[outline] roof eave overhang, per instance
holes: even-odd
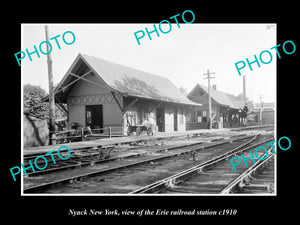
[[[123,95],[125,95],[129,97],[137,97],[143,99],[157,101],[159,101],[167,103],[172,103],[186,105],[199,106],[199,107],[203,105],[199,103],[191,103],[176,101],[169,100],[161,98],[152,98],[147,96],[143,96],[135,94],[127,93],[123,93]]]

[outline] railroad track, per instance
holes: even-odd
[[[86,189],[92,189],[93,186],[100,186],[97,190],[97,192],[102,193],[116,192],[127,193],[135,189],[136,184],[131,185],[129,184],[122,186],[118,186],[123,190],[116,190],[117,183],[121,177],[128,175],[139,177],[136,173],[137,171],[142,172],[149,170],[155,170],[156,167],[161,167],[163,165],[168,165],[172,164],[175,172],[181,168],[177,168],[180,163],[183,163],[183,166],[188,166],[190,167],[198,162],[199,156],[202,160],[206,160],[216,154],[220,154],[226,148],[232,148],[233,146],[237,149],[247,145],[252,142],[253,137],[244,137],[233,140],[229,140],[204,146],[202,145],[191,145],[187,147],[170,151],[158,153],[151,155],[146,155],[141,157],[122,160],[117,160],[115,164],[104,167],[89,167],[87,171],[83,171],[78,175],[70,176],[66,178],[58,179],[57,178],[49,181],[49,178],[39,178],[34,181],[32,185],[24,188],[24,193],[38,193],[42,192],[51,193],[64,193],[89,192],[96,193],[92,190],[87,191]],[[154,172],[159,176],[166,176],[167,174],[174,173],[172,169],[169,171],[164,170],[164,173],[158,168],[158,172]],[[152,178],[157,180],[157,176]],[[117,179],[116,183],[113,182]]]
[[[252,163],[253,165],[248,168],[241,163],[242,167],[238,168],[238,172],[234,172],[231,163],[229,163],[228,159],[243,153],[246,158],[250,156],[249,151],[260,145],[262,145],[274,139],[272,138],[268,139],[239,150],[235,149],[218,156],[196,166],[180,172],[171,176],[146,186],[133,191],[131,194],[144,194],[149,193],[172,194],[218,194],[241,193],[248,193],[247,186],[250,180],[254,182],[252,176],[257,173],[270,162],[274,164],[272,148],[269,149],[268,156],[264,161],[258,161],[254,163],[247,161],[248,165]],[[273,171],[270,165],[268,173],[270,184],[261,186],[255,185],[261,188],[266,188],[269,193],[272,188],[274,183],[274,166]],[[264,158],[264,156],[261,152],[258,157]]]
[[[59,156],[58,158],[57,152],[53,153],[53,156],[56,163],[49,163],[46,169],[33,172],[29,171],[27,172],[28,176],[37,176],[49,173],[56,173],[56,172],[75,168],[89,166],[97,164],[105,163],[111,161],[118,160],[124,156],[118,157],[111,153],[115,148],[114,144],[109,146],[87,147],[80,149],[76,149],[71,151],[71,157],[67,160],[62,160]],[[170,150],[175,149],[179,147],[188,147],[189,145],[180,144],[174,147],[174,143],[183,138],[168,137],[170,138],[157,139],[151,140],[139,140],[130,142],[125,144],[132,146],[132,145],[136,146],[140,144],[146,144],[155,145],[159,142],[173,142],[170,148],[157,149],[157,152]],[[203,137],[214,138],[216,135],[218,141],[218,133],[213,134],[207,133],[205,134],[194,134],[188,138],[184,137],[186,139],[196,139],[200,137],[203,138]],[[24,167],[30,167],[29,160],[33,161],[37,155],[25,156],[23,162]],[[234,131],[239,131],[253,129],[263,129],[270,128],[270,126],[263,126],[258,128],[246,127],[242,129],[238,130],[235,129]],[[134,157],[140,156],[144,154],[149,154],[144,152],[141,153],[131,154],[125,157]],[[64,154],[69,154],[67,150],[64,149],[60,151],[64,158]],[[49,155],[42,155],[48,159],[48,161],[52,161],[51,156]],[[247,134],[243,133],[238,135],[230,135],[237,137],[242,136]],[[134,148],[128,148],[125,150],[131,150]],[[141,146],[138,147],[141,149]],[[145,149],[145,147],[142,148]]]
[[[267,124],[269,125],[253,126],[249,126],[237,128],[232,129],[232,131],[237,131],[237,132],[241,131],[250,130],[264,130],[269,131],[274,130],[274,124]]]
[[[50,173],[81,167],[89,166],[108,162],[125,158],[136,157],[147,154],[152,153],[158,153],[162,151],[166,151],[173,150],[178,148],[191,146],[200,144],[204,142],[210,142],[221,140],[225,138],[216,136],[212,136],[208,135],[208,137],[203,138],[203,136],[194,136],[187,139],[182,144],[182,138],[166,140],[151,140],[146,142],[132,143],[128,143],[129,147],[125,147],[123,146],[118,148],[112,145],[107,146],[87,148],[74,150],[71,151],[71,157],[67,160],[62,160],[57,154],[57,152],[53,153],[53,156],[56,163],[48,163],[47,169],[33,172],[27,172],[28,176],[38,176],[43,174]],[[114,150],[119,151],[126,151],[126,152],[134,150],[137,153],[128,154],[124,157],[125,156],[114,156],[118,154],[113,153]],[[36,157],[36,155],[24,157],[24,167],[29,167],[29,160],[33,161]],[[61,151],[64,158],[64,154],[69,154],[67,150],[64,149]],[[51,156],[49,155],[44,155],[44,157],[48,158],[48,161],[52,161]],[[239,135],[233,135],[232,137],[242,137],[246,134],[241,134]],[[150,151],[146,150],[150,149]]]
[[[111,151],[113,150],[113,146],[109,146],[102,148],[98,148],[94,147],[90,149],[85,149],[75,150],[71,151],[71,157],[67,160],[62,160],[58,155],[56,151],[53,155],[53,156],[56,163],[50,163],[48,164],[47,169],[33,172],[27,172],[28,176],[37,176],[48,173],[54,173],[60,171],[74,168],[79,167],[89,166],[94,164],[99,163],[105,162],[110,160],[114,160],[114,158],[108,159]],[[29,166],[29,160],[33,161],[36,157],[37,156],[30,156],[28,157],[24,157],[24,165],[25,167]],[[52,160],[48,154],[48,156],[44,155],[44,157],[48,158],[49,161],[52,162]],[[64,155],[61,156],[64,157]]]
[[[267,159],[263,161],[260,161],[257,165],[253,165],[253,167],[248,169],[245,173],[231,183],[233,184],[227,186],[227,188],[222,191],[221,194],[237,193],[242,194],[275,194],[274,179],[275,174],[274,167],[275,159],[273,152],[269,152],[269,155]]]

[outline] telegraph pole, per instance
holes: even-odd
[[[215,78],[216,77],[211,77],[211,74],[216,74],[214,73],[215,72],[211,73],[209,71],[208,69],[206,74],[202,74],[208,76],[203,78],[206,79],[208,79],[208,117],[209,129],[213,128],[212,127],[211,120],[211,100],[210,85],[210,80],[211,78]]]
[[[54,130],[55,132],[55,102],[53,86],[53,81],[52,62],[51,53],[49,53],[47,56],[48,73],[49,89],[49,145],[55,144],[55,139],[54,141],[51,139],[55,137]],[[46,24],[45,29],[45,31],[46,41],[49,42],[48,26]],[[50,52],[49,45],[47,43],[47,52]]]
[[[259,126],[263,125],[262,124],[262,110],[263,106],[262,103],[262,99],[263,95],[260,94],[259,97],[260,97],[260,101],[259,114]]]

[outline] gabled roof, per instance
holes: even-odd
[[[237,109],[243,108],[246,102],[242,100],[240,100],[236,97],[232,95],[219,91],[218,91],[213,88],[211,88],[211,98],[215,101],[221,105],[225,106],[230,108]],[[188,97],[191,96],[189,97],[198,98],[195,95],[196,90],[200,90],[199,89],[207,93],[208,95],[208,87],[207,87],[203,85],[197,84],[192,90],[189,94]]]
[[[77,66],[83,62],[86,66],[95,74],[113,91],[118,92],[127,96],[131,96],[177,103],[192,105],[202,105],[193,102],[188,99],[184,94],[179,91],[169,79],[125,66],[105,60],[91,56],[83,54],[79,54],[65,76],[59,84],[56,90],[57,91],[63,86],[67,85],[68,83],[72,82],[72,78],[68,78],[70,72],[77,68],[77,71],[80,66]],[[84,75],[85,70],[80,72]]]

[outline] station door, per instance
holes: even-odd
[[[88,105],[85,107],[86,111],[86,126],[90,126],[91,129],[98,129],[103,128],[103,110],[102,105]]]
[[[160,132],[164,132],[165,130],[165,109],[163,108],[157,108],[156,111],[156,124],[158,127],[158,131]]]

